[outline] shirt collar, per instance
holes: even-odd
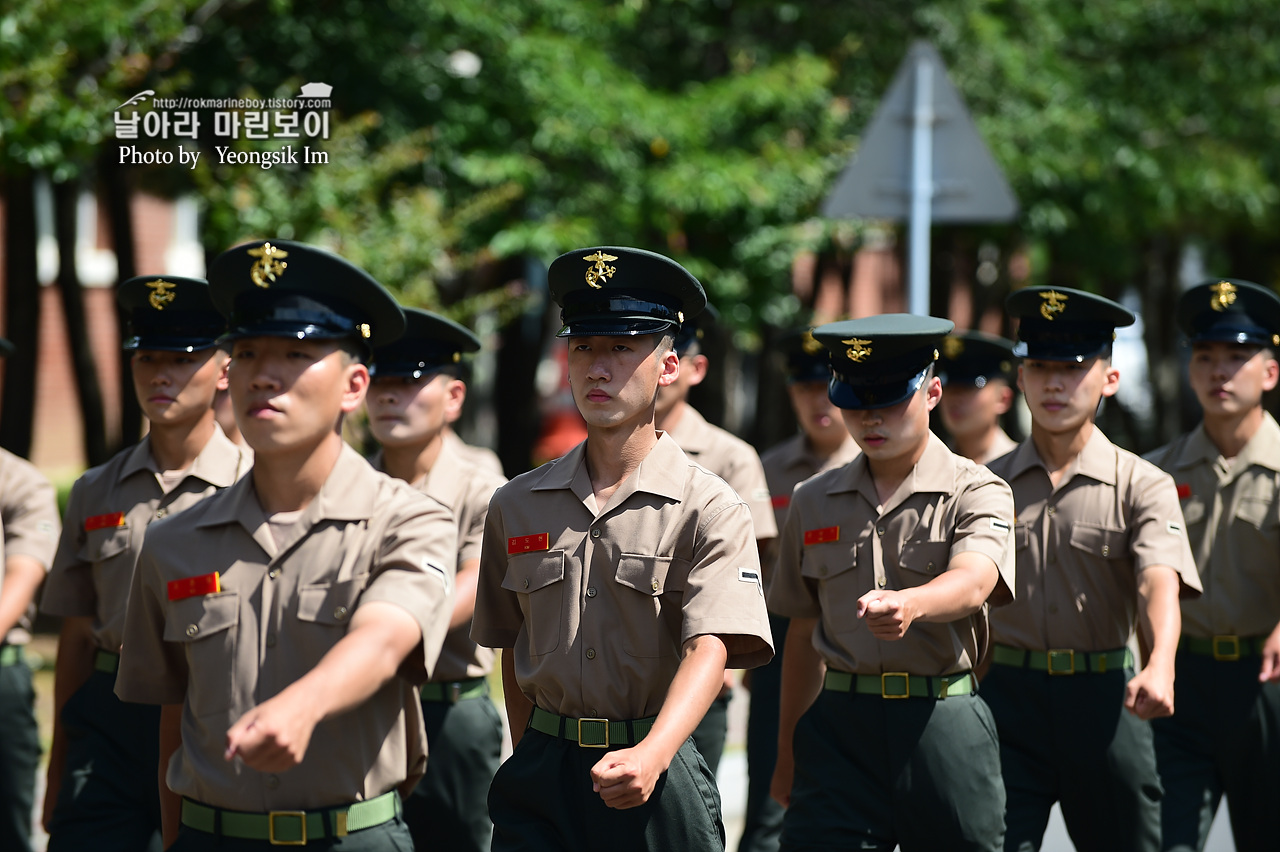
[[[681,498],[690,460],[669,434],[660,432],[657,442],[637,468],[619,488],[609,502],[615,504],[629,494],[642,491],[677,501]],[[583,441],[559,459],[551,462],[546,470],[531,487],[532,491],[570,489],[583,501],[593,493],[586,465],[586,453],[587,441]]]
[[[221,428],[215,425],[213,433],[187,471],[187,476],[194,476],[218,488],[225,488],[234,483],[248,466],[245,451],[225,436]],[[118,478],[122,480],[141,471],[159,474],[151,450],[149,434],[131,449]]]
[[[1068,467],[1067,474],[1059,483],[1059,487],[1075,475],[1084,475],[1108,485],[1116,485],[1117,449],[1095,424],[1091,435],[1080,452]],[[1008,480],[1012,480],[1031,468],[1038,467],[1047,472],[1047,468],[1036,449],[1033,438],[1028,437],[1012,453],[1013,457],[1008,473]]]

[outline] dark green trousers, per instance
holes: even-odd
[[[750,700],[746,742],[748,789],[743,832],[737,852],[777,852],[785,809],[770,796],[771,779],[776,765],[780,696],[781,665],[789,619],[770,614],[770,623],[776,651],[768,664],[751,670]]]
[[[820,850],[889,850],[951,852],[1000,850],[1004,836],[1004,796],[995,726],[987,705],[977,695],[937,699],[894,699],[824,690],[797,724],[794,736],[795,773],[791,803],[783,822],[781,849],[790,852],[816,852]]]
[[[706,714],[692,733],[693,742],[713,775],[717,774],[727,736],[727,724],[728,708],[731,696],[727,695],[713,701]]]
[[[713,776],[690,739],[680,747],[667,771],[659,779],[650,800],[637,808],[610,809],[592,789],[590,770],[609,750],[579,747],[575,742],[529,730],[496,774],[489,795],[489,807],[494,826],[492,852],[647,852],[666,849],[688,852],[722,852],[726,846],[719,796]]]
[[[1061,676],[996,664],[981,684],[982,695],[992,709],[999,731],[1002,768],[1007,797],[1005,850],[1027,852],[1040,848],[1053,804],[1058,801],[1070,836],[1078,851],[1121,850],[1125,852],[1155,852],[1159,849],[1161,784],[1157,775],[1151,725],[1123,709],[1124,690],[1133,670]]]
[[[486,801],[489,788],[501,760],[503,731],[501,719],[487,692],[483,695],[454,702],[422,701],[428,741],[428,761],[426,774],[405,802],[405,817],[418,852],[488,852],[493,832]]]
[[[1221,798],[1225,794],[1236,849],[1240,852],[1280,849],[1280,838],[1273,818],[1280,803],[1280,685],[1258,683],[1260,659],[1254,655],[1235,661],[1217,661],[1210,657],[1180,651],[1177,657],[1176,714],[1153,722],[1157,760],[1165,794],[1162,806],[1163,849],[1184,852],[1203,850]]]
[[[49,852],[115,852],[161,852],[161,830],[158,785],[160,707],[122,702],[113,693],[115,675],[94,671],[84,685],[68,699],[61,718],[67,739],[67,761],[50,831]]]
[[[293,847],[311,852],[415,852],[409,830],[402,818],[398,817],[389,822],[355,832],[346,836],[316,839],[309,838],[305,846]],[[272,845],[268,840],[249,840],[219,836],[182,826],[178,838],[167,852],[277,852],[290,846]]]
[[[16,852],[30,852],[36,771],[41,753],[37,722],[34,710],[34,694],[31,671],[24,659],[19,658],[16,663],[0,667],[0,849]]]

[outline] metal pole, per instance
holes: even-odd
[[[910,273],[909,300],[909,313],[922,316],[930,314],[930,289],[929,285],[931,205],[934,190],[932,176],[932,128],[934,124],[932,66],[925,55],[917,58],[915,78],[915,101],[913,119],[911,210],[909,228],[909,269]]]

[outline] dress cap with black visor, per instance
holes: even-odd
[[[906,400],[922,386],[929,368],[938,358],[938,349],[944,337],[954,329],[954,323],[944,319],[906,314],[886,314],[825,324],[813,329],[813,336],[829,353],[831,374],[828,385],[828,397],[836,407],[848,410],[866,410],[890,407]]]
[[[804,327],[789,331],[781,336],[777,345],[777,350],[783,357],[786,380],[788,384],[796,384],[808,382],[828,382],[832,375],[829,356],[827,350],[814,336],[812,327]]]
[[[679,334],[681,327],[703,311],[707,302],[705,292],[696,278],[677,262],[656,253],[636,248],[604,246],[580,249],[563,254],[553,261],[547,274],[550,293],[560,307],[563,326],[556,336],[561,337],[645,335],[659,333]]]
[[[1134,312],[1111,300],[1088,292],[1069,288],[1029,287],[1014,292],[1006,299],[1006,311],[1009,316],[1019,319],[1018,341],[1013,350],[1016,357],[1025,359],[1082,363],[1108,352],[1115,339],[1115,328],[1132,325],[1136,319]]]
[[[117,303],[126,317],[127,333],[121,347],[126,350],[151,350],[189,353],[214,347],[226,330],[226,321],[212,302],[209,283],[204,279],[162,275],[145,275],[131,278],[119,284],[116,295]]]
[[[1185,291],[1179,299],[1176,322],[1191,344],[1202,342],[1223,342],[1280,348],[1280,298],[1273,291],[1251,282],[1239,279],[1215,278],[1201,283]]]
[[[404,313],[394,297],[368,273],[333,252],[310,245],[283,240],[259,240],[230,248],[215,258],[208,273],[213,304],[227,319],[227,340],[264,336],[311,340],[342,340],[363,344],[366,354],[399,338],[405,327]]]
[[[400,338],[385,346],[375,347],[370,375],[375,378],[397,377],[414,380],[444,372],[456,373],[464,356],[479,351],[481,344],[479,338],[467,328],[438,314],[419,308],[405,308],[406,330]]]
[[[937,367],[937,373],[944,387],[955,386],[982,389],[993,379],[1011,380],[1014,370],[1014,343],[1001,337],[974,331],[969,331],[949,335],[942,341],[941,352]]]

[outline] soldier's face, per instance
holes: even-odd
[[[1019,388],[1023,390],[1035,429],[1048,434],[1067,434],[1077,431],[1093,419],[1102,398],[1114,395],[1119,387],[1119,372],[1105,359],[1098,357],[1081,362],[1028,359],[1019,366],[1018,377]]]
[[[788,394],[800,427],[812,443],[820,446],[837,445],[844,440],[846,429],[838,409],[829,401],[827,381],[807,381],[788,384]]]
[[[155,350],[136,350],[130,362],[136,397],[144,413],[154,427],[191,424],[210,413],[218,388],[226,386],[225,368],[227,363],[227,354],[214,347],[190,353]]]
[[[973,385],[950,384],[945,388],[939,408],[944,425],[952,435],[959,437],[981,434],[996,427],[999,416],[1008,410],[1012,401],[1012,389],[1002,380],[992,379],[980,389]]]
[[[568,342],[568,367],[570,386],[577,406],[589,427],[609,428],[629,425],[652,419],[657,390],[674,382],[679,374],[680,360],[672,350],[657,351],[660,335],[600,336],[571,338]]]
[[[922,452],[929,435],[929,413],[937,404],[942,392],[940,380],[932,376],[929,381],[907,399],[895,405],[884,408],[861,410],[842,410],[845,426],[862,451],[872,463],[893,461],[907,459]]]
[[[1190,383],[1203,409],[1206,418],[1239,416],[1261,405],[1263,393],[1276,387],[1280,366],[1269,351],[1257,346],[1223,342],[1194,343],[1189,368]]]
[[[439,436],[449,419],[450,409],[460,409],[465,385],[459,380],[442,372],[417,379],[405,377],[379,377],[372,380],[366,400],[370,431],[383,446],[394,447],[425,445]]]
[[[256,337],[235,341],[228,374],[231,397],[237,421],[247,444],[259,454],[287,451],[308,451],[330,435],[336,435],[343,416],[357,409],[364,398],[368,383],[368,369],[353,360],[335,342],[269,337]]]

